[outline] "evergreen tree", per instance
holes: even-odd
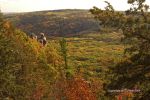
[[[145,0],[128,0],[128,2],[131,6],[131,8],[124,13],[118,12],[114,12],[111,5],[109,3],[105,10],[102,10],[96,7],[90,10],[95,17],[97,19],[101,21],[101,24],[103,24],[106,26],[112,27],[116,27],[122,30],[124,37],[123,41],[127,46],[125,50],[125,54],[126,56],[125,60],[122,61],[116,65],[116,67],[110,69],[113,71],[114,78],[113,76],[112,82],[109,86],[108,88],[112,88],[112,89],[116,88],[118,89],[127,88],[131,89],[136,88],[141,90],[140,94],[135,95],[135,99],[146,100],[148,100],[150,96],[150,74],[149,76],[150,68],[150,19],[150,13],[146,11],[148,11],[149,6],[145,4]]]

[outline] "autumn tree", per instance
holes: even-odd
[[[41,48],[39,43],[35,40],[30,38],[23,32],[13,27],[9,21],[5,20],[4,20],[2,15],[0,15],[0,99],[5,99],[7,98],[15,100],[27,100],[31,99],[34,100],[38,100],[44,98],[48,98],[48,96],[51,91],[51,85],[54,84],[54,80],[56,80],[58,73],[58,68],[61,64],[61,59],[57,51],[49,44],[45,48]]]

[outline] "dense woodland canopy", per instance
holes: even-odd
[[[66,11],[65,14],[61,11],[49,12],[43,12],[11,15],[4,16],[0,13],[0,99],[17,100],[110,100],[117,99],[145,100],[149,100],[150,96],[150,13],[148,12],[149,6],[144,4],[145,0],[128,0],[128,3],[131,4],[131,8],[124,12],[116,12],[111,4],[108,1],[105,10],[102,10],[96,7],[92,8],[90,11],[94,16],[96,20],[94,21],[92,15],[84,13],[88,11]],[[61,38],[56,37],[48,42],[46,46],[42,46],[36,39],[31,39],[28,34],[32,32],[36,33],[41,32],[41,28],[45,30],[43,32],[61,34],[74,34],[84,32],[88,34],[82,34],[77,37]],[[108,91],[117,89],[139,89],[141,92],[135,93],[127,91],[115,93]],[[98,22],[102,30],[98,34]],[[58,19],[58,14],[63,15]],[[63,18],[67,15],[67,19]],[[16,28],[12,23],[15,24]]]

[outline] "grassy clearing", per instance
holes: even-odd
[[[92,33],[86,34],[76,37],[72,37],[66,38],[68,46],[67,45],[68,51],[68,53],[69,65],[76,71],[80,70],[83,75],[85,76],[92,77],[96,77],[103,76],[104,72],[107,71],[109,66],[113,66],[122,58],[123,54],[124,47],[123,44],[120,43],[120,40],[122,36],[121,34],[113,32],[113,33],[102,34],[100,33]],[[53,40],[52,44],[53,43],[58,44],[58,38],[57,40]],[[59,48],[59,46],[56,47]]]
[[[110,81],[110,77],[112,77],[112,76],[109,72],[109,67],[112,67],[123,58],[124,49],[124,45],[120,42],[122,35],[118,33],[107,33],[103,34],[99,33],[91,33],[87,34],[84,34],[77,37],[70,37],[66,38],[67,42],[68,55],[68,59],[69,65],[74,73],[82,75],[84,78],[86,80],[91,84],[97,88],[98,88],[97,95],[98,98],[104,97],[104,92],[105,92],[103,88],[104,84],[108,84]],[[55,46],[59,51],[60,49],[59,42],[60,38],[54,38],[56,39],[51,39],[50,43]]]

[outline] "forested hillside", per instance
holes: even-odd
[[[8,14],[4,15],[0,14],[0,100],[149,100],[150,96],[150,13],[148,12],[149,6],[145,4],[145,0],[128,0],[128,2],[132,7],[123,13],[121,12],[117,12],[109,2],[105,1],[107,5],[104,10],[97,7],[92,7],[89,11],[85,10],[65,10],[43,11],[24,13]],[[31,33],[38,34],[42,32],[46,33],[47,38],[46,45],[43,45],[38,38],[31,38]]]
[[[86,33],[89,32],[94,31],[98,32],[99,30],[99,26],[97,21],[95,21],[91,13],[87,10],[56,10],[52,11],[46,11],[32,12],[28,13],[8,14],[5,15],[6,19],[11,20],[14,24],[17,27],[25,32],[29,34],[32,33],[39,34],[37,33],[43,32],[50,36],[51,35],[58,36],[64,36],[77,35],[82,33]]]
[[[51,100],[51,99],[58,100],[64,99],[69,100],[96,100],[98,99],[109,98],[109,96],[105,96],[105,85],[103,84],[107,84],[111,81],[108,78],[109,74],[108,74],[110,66],[115,66],[116,62],[121,58],[123,54],[123,50],[124,46],[120,42],[122,35],[119,33],[112,32],[110,33],[101,33],[93,32],[85,34],[82,34],[77,37],[69,37],[65,39],[61,39],[61,37],[55,37],[52,39],[48,40],[48,44],[44,47],[35,39],[32,39],[25,33],[13,26],[11,22],[2,18],[4,17],[1,15],[0,47],[0,54],[1,52],[0,59],[1,63],[0,70],[0,79],[1,83],[0,92],[0,99],[27,100],[44,100],[42,99]]]
[[[62,51],[65,50],[65,41],[64,43],[62,39],[61,45],[56,50],[56,46],[54,44],[48,43],[46,47],[45,47],[38,42],[34,39],[32,39],[23,32],[12,26],[12,24],[8,21],[4,20],[2,15],[0,15],[0,99],[5,100],[5,99],[12,100],[58,100],[67,99],[71,100],[84,98],[92,100],[95,100],[95,94],[91,89],[86,81],[82,76],[73,74],[69,71],[71,69],[65,65],[65,60],[63,60],[64,54],[66,54]]]

